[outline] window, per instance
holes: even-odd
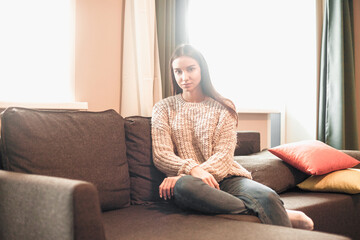
[[[192,0],[189,6],[189,32],[190,42],[202,52],[207,60],[215,88],[224,96],[233,100],[237,108],[246,109],[273,109],[280,106],[286,109],[287,134],[293,129],[300,129],[297,138],[303,139],[315,137],[316,121],[316,17],[316,6],[314,0],[260,0],[256,1],[242,0]],[[296,140],[288,136],[287,140]]]
[[[1,90],[0,101],[11,102],[69,102],[74,101],[73,87],[74,83],[74,31],[75,27],[74,18],[74,0],[68,0],[0,0],[0,86]]]

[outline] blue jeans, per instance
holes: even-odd
[[[221,191],[211,187],[198,178],[187,175],[178,180],[174,188],[174,194],[175,204],[184,209],[189,209],[211,214],[250,214],[258,216],[262,223],[291,227],[291,224],[286,211],[280,198],[276,192],[264,185],[244,177],[235,177],[227,178],[219,183]]]

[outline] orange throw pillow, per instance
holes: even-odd
[[[303,141],[292,143],[282,145],[269,149],[269,151],[287,163],[300,170],[310,175],[321,175],[338,170],[349,168],[353,167],[360,163],[359,161],[352,157],[320,141],[316,140],[306,140],[308,141]]]

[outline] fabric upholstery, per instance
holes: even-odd
[[[73,193],[74,228],[74,240],[105,240],[105,234],[101,216],[101,211],[99,203],[98,192],[94,185],[89,183],[80,184],[75,187]]]
[[[129,168],[131,188],[131,204],[147,204],[161,200],[158,193],[159,186],[165,177],[165,175],[158,170],[154,165],[152,159],[151,123],[151,121],[149,117],[134,116],[125,118],[125,123],[126,149]]]
[[[235,156],[244,155],[248,155],[254,153],[256,153],[260,151],[260,133],[256,132],[237,131],[237,143],[234,154]]]
[[[92,183],[98,188],[101,205],[103,210],[109,210],[129,206],[130,198],[128,165],[126,159],[126,150],[123,118],[113,110],[102,112],[41,111],[19,108],[8,108],[2,115],[2,136],[1,141],[3,166],[5,170],[35,174],[54,176],[87,181]]]
[[[0,187],[1,191],[0,204],[0,239],[6,240],[15,239],[26,239],[33,240],[42,239],[56,239],[73,240],[73,214],[72,209],[73,205],[72,198],[72,192],[74,188],[80,182],[63,179],[57,179],[49,177],[16,173],[0,170]]]
[[[304,191],[294,188],[295,189],[279,195],[283,201],[287,209],[299,210],[305,212],[314,222],[314,230],[327,232],[337,234],[345,235],[352,238],[354,240],[360,239],[360,194],[354,195],[343,194],[339,193],[309,192]]]
[[[254,180],[267,186],[279,193],[283,192],[289,189],[294,187],[308,177],[308,175],[300,171],[288,164],[283,161],[266,150],[247,156],[235,156],[234,159],[236,161],[252,173],[253,180]]]
[[[97,191],[94,185],[86,182],[52,177],[11,172],[0,170],[0,187],[1,191],[0,204],[0,239],[4,240],[25,239],[51,239],[100,240],[105,239],[98,196]]]
[[[319,68],[318,99],[317,135],[318,139],[338,149],[358,149],[359,144],[358,139],[357,128],[359,119],[357,119],[358,114],[357,98],[359,94],[358,85],[358,80],[355,74],[358,68],[355,52],[358,40],[354,40],[354,36],[358,36],[357,27],[354,27],[354,16],[358,15],[358,12],[354,14],[360,8],[354,3],[358,1],[347,0],[339,1],[327,0],[323,2],[321,13],[324,17],[322,23],[321,50],[319,58]]]
[[[326,240],[349,239],[341,236],[332,235],[325,233],[302,230],[257,223],[220,218],[210,215],[198,214],[191,212],[179,212],[172,206],[166,206],[166,204],[157,203],[152,205],[133,205],[128,208],[104,213],[103,218],[106,236],[107,240],[116,240],[125,239],[140,240],[144,239],[149,240],[164,240],[170,239],[174,240],[187,239],[205,240],[214,239],[228,240],[241,239],[254,239],[283,240],[294,239],[310,239],[314,240],[321,239]]]
[[[289,239],[289,235],[295,239],[349,239],[344,237],[318,232],[300,230],[263,224],[259,224],[257,218],[253,216],[215,215],[206,215],[193,212],[184,212],[170,203],[158,202],[155,195],[150,192],[162,180],[163,176],[153,175],[154,167],[151,160],[150,118],[130,117],[125,120],[125,128],[130,131],[126,135],[126,146],[129,150],[125,152],[125,136],[122,118],[113,111],[100,113],[39,112],[34,110],[12,109],[11,114],[2,116],[7,125],[2,129],[1,150],[3,156],[2,163],[10,170],[31,173],[38,171],[46,173],[58,174],[67,169],[64,174],[73,174],[77,172],[84,179],[86,174],[92,174],[90,181],[94,183],[42,176],[0,171],[0,223],[0,239],[14,239],[15,234],[20,234],[20,239],[105,239],[111,240],[120,239],[225,239]],[[342,234],[346,233],[354,239],[359,239],[360,195],[353,195],[292,191],[280,194],[287,208],[302,210],[315,220],[315,230]],[[294,168],[268,152],[264,151],[250,156],[239,156],[234,159],[253,173],[254,179],[281,192],[302,181],[307,175]],[[127,162],[109,160],[109,155],[126,159],[125,153],[130,158],[129,165],[133,164],[131,172],[136,179],[134,188],[138,187],[139,202],[132,199],[133,203],[153,203],[149,205],[132,205],[126,208],[103,212],[99,220],[100,208],[97,203],[104,200],[104,195],[109,189],[102,190],[99,200],[95,191],[103,186],[111,187],[110,181],[116,180],[114,184],[119,183],[117,177],[126,177],[121,167],[127,166]],[[127,192],[127,205],[129,201],[129,188],[122,188],[121,193]],[[128,176],[119,182],[130,184]],[[95,180],[106,180],[106,184],[101,185]],[[11,185],[7,184],[8,180],[10,175]],[[142,184],[148,186],[141,190]],[[61,113],[62,117],[58,117],[56,113]],[[118,194],[116,199],[123,199]],[[85,168],[79,172],[74,170]],[[115,149],[112,153],[108,148]],[[154,179],[159,182],[153,184]]]

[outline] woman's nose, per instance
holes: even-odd
[[[182,74],[182,79],[183,81],[187,81],[188,79],[188,75],[184,70]]]

